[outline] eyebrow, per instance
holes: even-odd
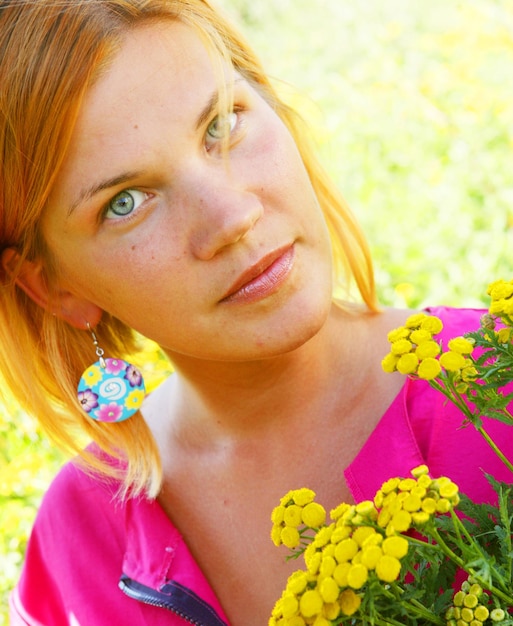
[[[121,174],[104,180],[87,188],[82,190],[75,201],[70,206],[68,210],[68,217],[72,214],[79,205],[88,200],[98,193],[107,189],[118,186],[142,175],[143,171],[128,171]]]
[[[70,206],[68,210],[68,217],[73,213],[78,206],[84,202],[89,200],[98,193],[107,189],[118,186],[143,175],[143,171],[127,171],[116,176],[108,178],[81,191],[77,198]],[[206,122],[218,105],[219,99],[219,92],[217,88],[212,94],[204,107],[200,112],[196,120],[195,128],[198,129]],[[235,84],[245,82],[244,77],[238,77],[232,82]]]
[[[201,111],[197,118],[195,127],[197,131],[209,118],[214,110],[217,108],[219,99],[219,92],[216,90],[211,96],[206,105]]]
[[[206,122],[218,105],[219,99],[219,91],[220,90],[216,89],[211,96],[206,105],[201,111],[197,118],[196,125],[196,129],[198,129]],[[234,77],[232,84],[233,86],[247,81],[241,76]],[[229,86],[227,83],[227,87]]]

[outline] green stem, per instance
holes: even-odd
[[[390,587],[392,591],[385,589],[382,590],[383,595],[387,596],[387,597],[400,603],[402,607],[408,610],[413,615],[438,626],[445,626],[447,622],[434,614],[421,604],[421,603],[414,599],[407,600],[405,601],[401,599],[401,595],[405,592],[402,588],[395,583],[392,583]],[[392,623],[396,623],[394,620]]]
[[[477,431],[481,434],[486,441],[494,451],[495,453],[511,472],[513,472],[513,465],[499,448],[490,436],[485,430],[482,426],[478,427],[476,426]]]
[[[451,550],[437,530],[434,526],[431,530],[431,534],[436,541],[443,553],[459,567],[474,577],[481,586],[491,592],[493,595],[507,603],[508,606],[513,606],[513,598],[485,580],[472,568],[468,566],[464,560]]]
[[[450,380],[446,379],[446,385],[444,385],[435,380],[430,381],[431,386],[442,393],[455,405],[460,409],[469,422],[473,423],[476,429],[490,446],[498,457],[512,473],[513,471],[513,465],[507,458],[483,427],[475,425],[475,416],[470,409],[461,396],[452,385]],[[509,414],[505,408],[504,412]]]
[[[458,408],[459,408],[469,422],[474,422],[474,416],[471,410],[462,397],[456,390],[450,379],[448,377],[444,379],[445,384],[439,383],[438,381],[434,380],[429,381],[430,385],[435,389],[439,391]]]

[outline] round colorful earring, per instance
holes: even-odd
[[[138,411],[145,397],[145,387],[142,375],[133,365],[121,359],[109,358],[104,358],[104,351],[99,345],[96,335],[88,323],[87,327],[92,336],[98,360],[84,371],[78,385],[78,401],[84,412],[92,419],[103,422],[120,422],[129,418]]]

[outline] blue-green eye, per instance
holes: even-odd
[[[224,116],[216,116],[210,123],[207,129],[207,139],[206,137],[207,148],[223,138],[224,134],[230,135],[236,127],[238,119],[238,116],[236,112],[232,112]]]
[[[114,219],[117,217],[123,217],[130,214],[142,204],[146,198],[147,194],[141,191],[133,189],[127,189],[129,190],[124,190],[111,199],[106,206],[104,214],[105,219]]]

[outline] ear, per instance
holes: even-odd
[[[100,321],[103,311],[97,305],[68,291],[50,289],[43,271],[43,265],[41,261],[21,260],[19,253],[13,247],[2,250],[1,259],[1,265],[4,271],[13,278],[17,286],[23,290],[28,297],[41,307],[67,322],[72,326],[81,329],[86,329],[88,322],[93,329]]]

